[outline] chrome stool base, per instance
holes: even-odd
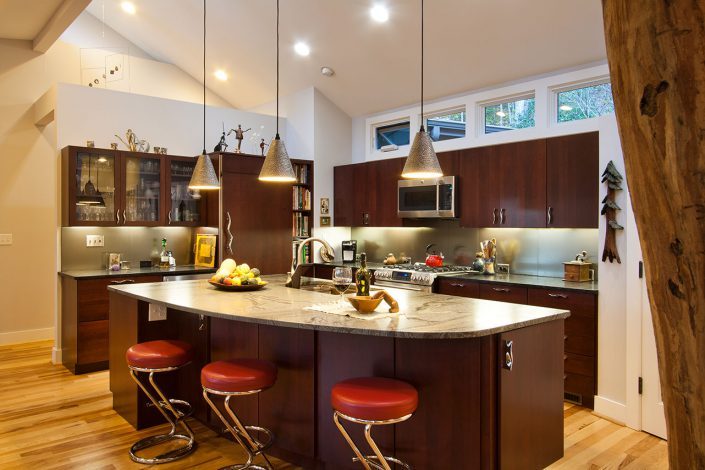
[[[203,387],[203,394],[204,398],[214,412],[226,427],[226,431],[230,433],[246,452],[248,456],[247,462],[243,464],[238,464],[222,467],[218,470],[274,470],[274,468],[264,452],[270,447],[274,441],[274,435],[271,430],[260,426],[243,425],[235,413],[230,406],[230,399],[234,396],[242,396],[258,393],[262,390],[257,390],[245,392],[223,392]],[[212,401],[209,394],[212,394],[225,397],[224,404],[225,409],[233,422],[228,421],[217,407]],[[258,455],[262,456],[266,463],[266,467],[254,464],[253,461]],[[263,442],[253,437],[250,431],[260,434],[266,435],[266,440]]]
[[[371,433],[372,426],[379,425],[395,424],[409,419],[412,415],[410,414],[399,418],[382,421],[377,421],[365,420],[351,417],[334,410],[333,418],[334,422],[345,439],[353,451],[355,455],[352,459],[353,462],[360,462],[366,470],[392,470],[388,462],[396,464],[406,470],[412,470],[411,466],[397,458],[383,455],[373,439]],[[340,417],[351,422],[365,425],[364,430],[365,438],[375,455],[364,456],[362,454],[340,421]]]
[[[165,434],[149,436],[134,443],[130,449],[130,457],[134,462],[151,465],[171,462],[187,456],[196,450],[197,445],[193,431],[185,420],[193,411],[192,405],[184,400],[172,399],[167,399],[154,380],[154,373],[172,371],[178,369],[182,366],[162,369],[145,369],[128,366],[133,379],[151,402],[148,406],[157,408],[162,415],[171,426],[171,431]],[[185,441],[185,445],[168,451],[151,458],[141,457],[136,454],[145,449],[176,440]],[[149,373],[148,379],[151,387],[162,400],[157,399],[139,379],[138,372]],[[181,434],[176,433],[177,424],[181,426],[185,432]]]

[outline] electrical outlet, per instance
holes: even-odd
[[[166,306],[162,304],[150,303],[149,306],[148,317],[148,321],[159,321],[167,319],[167,310]]]
[[[13,243],[13,235],[11,234],[0,234],[0,245],[12,245]]]
[[[86,235],[86,247],[103,247],[104,245],[104,236],[102,235]]]
[[[496,266],[496,273],[499,274],[509,274],[509,264],[505,264],[497,263]]]

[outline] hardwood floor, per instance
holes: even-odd
[[[75,376],[62,366],[52,365],[50,361],[52,342],[41,342],[0,347],[0,469],[127,469],[144,467],[130,461],[127,451],[130,445],[139,438],[155,433],[156,428],[137,432],[111,409],[111,398],[108,388],[108,372],[101,372]],[[629,429],[598,417],[581,407],[565,405],[565,457],[548,468],[555,469],[664,469],[668,467],[666,443],[656,437]],[[159,465],[159,469],[213,468],[244,461],[243,452],[195,421],[191,421],[200,446],[189,458],[169,464]],[[277,469],[295,469],[292,465],[272,460]]]

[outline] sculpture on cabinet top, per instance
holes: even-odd
[[[241,148],[242,140],[244,140],[244,133],[245,133],[251,130],[251,128],[249,128],[245,130],[243,130],[240,124],[239,124],[236,129],[231,129],[229,130],[227,135],[229,135],[234,132],[235,133],[235,137],[238,142],[237,147],[235,151],[235,153],[241,153]]]
[[[135,152],[149,152],[150,148],[150,144],[144,139],[139,139],[132,129],[128,129],[126,132],[126,141],[116,134],[115,135],[130,151]]]
[[[224,128],[224,122],[223,124],[223,128],[221,137],[218,143],[214,148],[214,152],[225,152],[227,149],[228,145],[226,142],[226,134]]]

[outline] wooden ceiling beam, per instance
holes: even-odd
[[[64,0],[52,16],[33,40],[33,50],[38,52],[45,53],[90,3],[90,0]]]

